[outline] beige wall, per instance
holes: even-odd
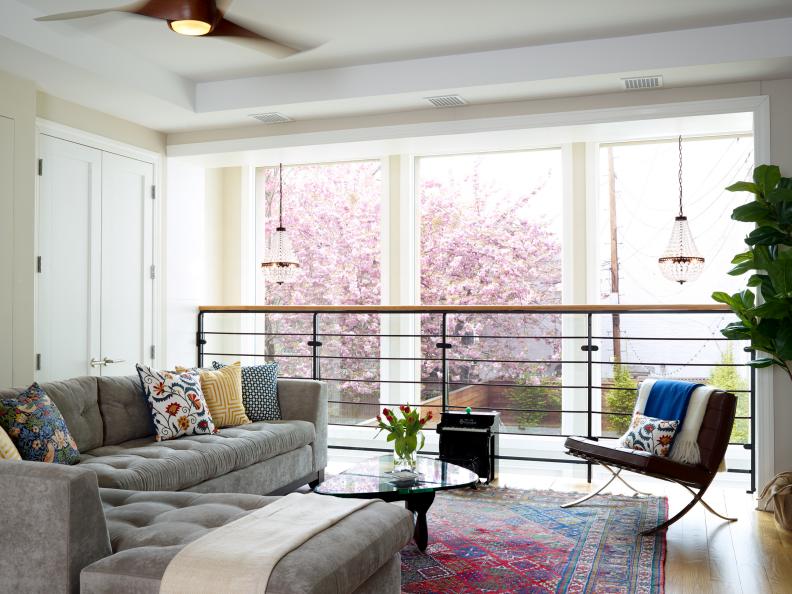
[[[26,383],[32,380],[34,361],[34,263],[35,165],[36,161],[35,142],[35,118],[36,92],[34,84],[0,72],[0,115],[13,120],[13,191],[11,195],[0,195],[0,279],[11,287],[0,292],[0,352],[11,357],[10,363],[2,366],[1,386]]]
[[[41,118],[97,135],[105,137],[140,148],[159,153],[164,153],[166,136],[160,132],[152,130],[131,122],[93,110],[39,91],[36,94],[36,115]]]
[[[165,135],[141,126],[38,92],[33,82],[0,72],[0,116],[14,120],[13,193],[10,197],[0,193],[0,283],[4,284],[0,291],[0,356],[11,361],[0,365],[0,387],[25,385],[33,381],[34,372],[35,342],[34,318],[36,234],[35,222],[36,208],[36,117],[41,118],[162,154],[165,152]]]
[[[765,81],[761,83],[761,94],[769,96],[770,104],[770,162],[780,165],[783,175],[792,176],[792,78],[783,80]],[[775,370],[773,378],[774,390],[774,413],[775,471],[792,470],[792,434],[787,427],[792,418],[792,385],[786,375],[780,370]]]
[[[221,284],[217,281],[220,275],[219,243],[222,232],[215,219],[221,211],[218,176],[200,167],[181,162],[170,164],[167,185],[167,217],[169,221],[168,230],[163,239],[168,256],[165,277],[175,279],[166,285],[166,324],[165,365],[171,369],[176,365],[193,365],[196,358],[195,334],[196,328],[196,309],[199,304],[216,300],[222,292]]]
[[[242,168],[204,168],[176,160],[169,168],[167,202],[168,232],[165,237],[168,276],[177,279],[167,285],[166,308],[167,337],[165,363],[170,368],[176,365],[193,365],[196,361],[195,335],[198,305],[226,305],[242,303],[243,263],[241,234],[242,222]],[[239,330],[239,322],[235,317],[208,316],[206,330]],[[223,352],[237,352],[239,341],[229,337],[210,337],[212,346]]]

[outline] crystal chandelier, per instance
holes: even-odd
[[[675,218],[670,239],[665,251],[658,261],[663,276],[670,280],[681,284],[697,279],[703,271],[705,259],[701,256],[696,246],[690,231],[687,218],[683,213],[682,199],[683,195],[682,172],[682,137],[679,135],[679,214]]]
[[[283,196],[282,173],[282,164],[279,164],[279,225],[270,239],[269,246],[266,252],[264,261],[261,265],[266,280],[280,284],[293,281],[296,277],[299,267],[299,263],[295,254],[290,240],[283,225],[282,200]]]

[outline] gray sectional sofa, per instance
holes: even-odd
[[[324,383],[306,380],[278,380],[278,391],[283,420],[222,429],[218,435],[189,436],[157,443],[138,377],[97,378],[86,377],[41,384],[63,415],[82,455],[77,466],[0,460],[0,526],[0,594],[14,592],[60,594],[156,594],[169,561],[188,543],[275,500],[270,494],[288,492],[305,483],[321,481],[327,457],[327,404]],[[270,576],[267,593],[354,594],[394,594],[400,591],[400,550],[412,538],[413,520],[411,512],[392,504],[377,502],[357,511],[312,538],[281,559]],[[19,391],[0,391],[0,399]]]

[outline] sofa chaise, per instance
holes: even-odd
[[[0,593],[95,594],[157,594],[168,563],[186,545],[213,530],[271,503],[278,498],[246,494],[130,491],[98,488],[96,475],[86,463],[73,466],[35,462],[0,461],[0,495],[3,536],[0,540]],[[400,549],[410,541],[413,529],[412,514],[400,506],[376,501],[346,517],[311,538],[279,560],[268,580],[266,593],[343,594],[397,594],[400,590]]]
[[[315,484],[322,480],[327,458],[327,397],[324,383],[311,380],[278,380],[278,392],[283,420],[253,423],[237,427],[222,428],[216,435],[194,435],[158,442],[139,378],[135,376],[116,377],[82,377],[40,384],[61,412],[81,454],[79,466],[95,472],[100,487],[140,491],[189,491],[205,493],[244,493],[260,495],[287,493],[307,483]],[[0,399],[16,395],[23,390],[0,390]]]

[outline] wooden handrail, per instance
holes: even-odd
[[[499,312],[510,313],[671,313],[713,313],[730,311],[729,307],[723,304],[680,304],[666,305],[656,304],[634,305],[603,304],[593,305],[423,305],[390,306],[376,305],[249,305],[199,306],[199,312],[212,313],[335,313],[343,312],[354,313],[440,313],[444,312],[463,313],[495,313]]]

